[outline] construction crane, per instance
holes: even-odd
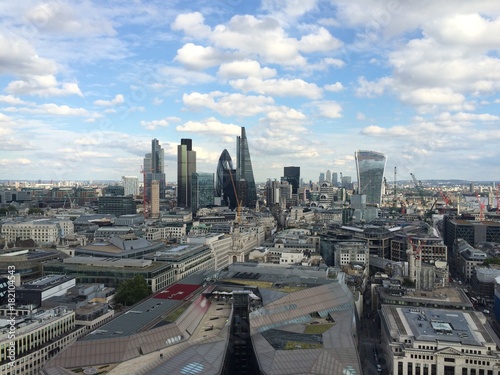
[[[239,224],[241,224],[241,209],[242,203],[239,198],[237,192],[236,186],[232,175],[232,171],[233,170],[229,169],[229,173],[234,192],[237,205],[237,217],[236,217],[238,225]]]
[[[422,201],[422,205],[425,206],[426,204],[425,197],[422,185],[420,181],[418,181],[413,173],[410,173],[416,188],[420,196]]]
[[[439,193],[443,199],[445,203],[446,206],[449,206],[450,200],[443,192],[443,191],[440,190]]]

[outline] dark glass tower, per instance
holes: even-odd
[[[375,204],[380,206],[382,193],[383,179],[387,158],[385,154],[373,151],[355,151],[355,157],[357,172],[358,190],[358,194],[366,194],[366,204]]]
[[[146,175],[146,183],[145,190],[148,202],[151,202],[151,189],[152,181],[155,180],[159,181],[159,187],[160,199],[165,197],[166,180],[164,168],[164,151],[160,145],[158,139],[152,139],[152,149],[151,153],[146,154],[144,160],[144,171]]]
[[[232,160],[228,151],[224,149],[219,159],[216,173],[215,194],[217,197],[221,197],[223,205],[226,205],[234,209],[237,205],[235,196],[236,182],[236,171],[233,166]],[[234,187],[231,179],[231,175],[235,183]]]
[[[245,127],[241,127],[241,136],[237,137],[237,181],[245,180],[247,183],[247,196],[246,205],[250,206],[254,206],[257,200],[256,187],[253,171],[250,155],[247,138],[246,136]]]
[[[298,192],[299,187],[300,183],[300,167],[291,166],[289,167],[284,167],[284,176],[281,181],[287,181],[292,187],[292,194],[297,194]]]
[[[192,139],[181,139],[181,144],[177,148],[177,207],[191,208],[192,178],[193,173],[196,173],[196,152],[192,150]]]

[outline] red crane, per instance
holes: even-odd
[[[445,202],[445,205],[448,206],[449,206],[450,199],[440,190],[439,193]]]

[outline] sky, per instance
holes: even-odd
[[[150,151],[152,138],[158,139],[165,151],[167,181],[176,182],[176,149],[182,138],[191,138],[197,155],[197,172],[215,172],[220,153],[226,148],[235,162],[237,136],[245,126],[256,182],[281,178],[284,166],[300,166],[303,181],[315,181],[328,170],[356,179],[355,150],[372,150],[387,154],[386,176],[391,182],[397,166],[397,180],[411,180],[410,171],[420,180],[431,179],[500,180],[500,8],[496,0],[330,0],[117,1],[25,0],[0,2],[0,180],[120,180],[122,176],[139,176],[144,154]]]

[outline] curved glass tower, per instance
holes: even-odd
[[[358,189],[358,194],[366,194],[366,204],[375,204],[380,206],[382,193],[383,179],[387,158],[385,154],[373,151],[362,151],[360,150],[355,152],[355,157],[357,173]]]
[[[224,204],[232,208],[236,208],[236,201],[233,184],[231,180],[231,173],[236,187],[236,170],[234,169],[231,157],[227,149],[224,149],[219,159],[216,172],[215,191],[215,196],[221,197]]]

